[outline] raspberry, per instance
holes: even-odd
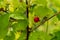
[[[40,22],[39,17],[35,16],[34,18],[34,22],[39,22],[39,20]]]

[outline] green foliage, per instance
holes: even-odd
[[[35,8],[34,11],[35,15],[40,16],[40,18],[44,18],[43,17],[48,15],[49,14],[54,13],[48,8],[43,6],[39,6]]]
[[[54,32],[54,36],[55,35],[51,40],[60,40],[60,31],[56,31],[58,32]]]
[[[47,0],[34,0],[33,4],[34,3],[44,6],[47,6]]]
[[[20,39],[17,40],[25,40],[26,38],[26,31],[23,31],[20,36],[22,36],[18,38]]]
[[[60,0],[30,0],[30,4],[29,2],[27,6],[26,4],[26,0],[0,0],[0,8],[3,8],[4,11],[1,11],[0,12],[0,40],[3,38],[5,40],[16,40],[16,38],[15,32],[21,32],[20,36],[17,40],[26,40],[27,32],[27,26],[28,26],[33,29],[37,26],[38,26],[38,23],[40,25],[41,21],[43,21],[48,20],[43,18],[45,17],[50,18],[50,17],[59,12],[60,12]],[[38,28],[29,34],[29,40],[60,40],[59,36],[60,38],[60,14],[57,15],[45,23],[43,25],[39,26],[39,28]],[[34,22],[34,18],[35,16],[39,17],[39,22],[35,23],[37,22]],[[28,15],[28,19],[27,16],[26,12],[29,11]],[[9,35],[6,34],[10,31],[11,31]],[[13,28],[11,29],[13,30],[9,30],[9,27]],[[7,12],[4,12],[6,11],[7,9]],[[28,6],[28,11],[27,9]],[[10,5],[7,5],[8,4]]]
[[[0,38],[2,38],[7,34],[9,21],[9,13],[7,14],[3,14],[5,15],[0,16]]]
[[[45,33],[46,32],[40,31],[35,31],[31,33],[29,39],[30,40],[50,40],[50,36]]]
[[[29,40],[42,40],[40,37],[40,32],[32,32],[30,35]],[[42,32],[41,31],[41,33],[42,33]]]
[[[60,0],[51,0],[51,2],[53,2],[55,6],[60,7]]]
[[[27,26],[28,23],[27,20],[19,20],[18,22],[12,25],[12,26],[14,30],[14,31],[25,30]]]
[[[55,12],[53,13],[55,13],[59,12],[54,8],[51,9]],[[57,17],[60,21],[60,14],[58,14]]]
[[[4,40],[15,40],[15,36],[14,32],[10,32],[10,34],[5,36]]]

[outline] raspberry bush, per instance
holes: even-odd
[[[0,0],[0,40],[60,40],[60,0]]]

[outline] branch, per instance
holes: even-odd
[[[55,14],[54,15],[47,19],[42,19],[45,21],[41,21],[40,25],[39,25],[33,29],[32,28],[31,32],[35,30],[42,25],[47,21],[59,14],[60,14],[60,12],[59,12]]]
[[[29,9],[28,4],[29,6],[28,0],[26,0],[26,6],[27,4],[26,9],[26,11],[27,19],[29,19],[28,13],[29,15]],[[30,39],[29,38],[30,33],[29,28],[30,30],[29,25],[27,25],[27,31],[26,40]]]

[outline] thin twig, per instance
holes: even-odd
[[[60,14],[60,12],[59,12],[55,14],[46,20],[45,20],[40,23],[40,25],[39,25],[33,29],[32,28],[31,32],[35,30],[42,25],[47,21],[59,14]]]

